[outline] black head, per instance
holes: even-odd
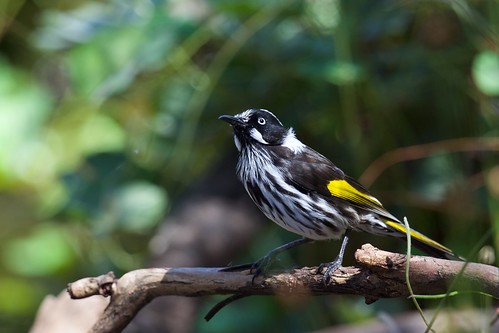
[[[240,151],[241,145],[253,144],[272,145],[281,145],[289,134],[289,129],[285,128],[275,115],[268,110],[260,109],[249,109],[234,116],[223,115],[218,118],[227,122],[233,126],[236,141],[236,145]]]

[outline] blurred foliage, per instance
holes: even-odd
[[[325,154],[353,176],[359,177],[369,164],[384,153],[397,148],[455,138],[499,138],[499,3],[495,1],[299,0],[261,1],[202,0],[78,1],[5,0],[0,3],[0,203],[2,229],[0,233],[0,316],[2,332],[17,331],[21,321],[26,329],[43,295],[60,291],[68,281],[112,269],[120,272],[140,267],[147,257],[147,245],[156,227],[180,195],[228,151],[233,149],[230,130],[215,119],[222,113],[234,114],[252,106],[273,110],[285,124],[293,125],[302,140]],[[412,225],[472,259],[479,260],[478,250],[489,244],[497,256],[499,217],[498,149],[484,150],[478,143],[476,148],[435,153],[385,170],[371,188],[395,214],[409,216]],[[361,320],[388,303],[366,307],[358,299],[333,297],[286,305],[279,299],[257,299],[233,305],[208,325],[199,320],[198,331],[229,331],[246,326],[253,330],[298,331],[323,327],[334,323]],[[312,264],[332,259],[336,244],[327,243],[299,250],[298,261]],[[257,257],[290,235],[272,227],[249,253]],[[480,301],[458,297],[450,304],[480,306]],[[359,234],[351,246],[374,240]],[[403,250],[403,244],[395,243],[388,245]],[[395,301],[394,312],[404,307]]]

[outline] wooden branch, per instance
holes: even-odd
[[[139,310],[156,297],[169,295],[196,296],[223,294],[238,295],[236,298],[252,295],[278,295],[285,296],[343,294],[359,295],[365,297],[367,303],[371,303],[380,298],[409,297],[405,279],[405,255],[382,251],[367,243],[354,254],[360,267],[342,267],[335,272],[329,284],[324,286],[322,275],[316,273],[316,267],[305,267],[282,273],[277,273],[265,278],[259,278],[252,284],[252,277],[247,270],[239,272],[225,272],[218,268],[158,268],[144,269],[128,272],[109,286],[109,274],[103,277],[83,279],[68,285],[68,291],[73,298],[82,298],[97,294],[111,295],[111,302],[95,324],[90,332],[120,332],[132,320]],[[465,286],[466,290],[482,291],[499,298],[499,271],[497,267],[474,263],[468,263],[416,256],[410,260],[410,281],[415,294],[444,294],[453,279],[459,276],[459,286]],[[104,281],[105,286],[99,286],[95,281]]]

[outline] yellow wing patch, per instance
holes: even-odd
[[[450,253],[454,253],[451,250],[437,242],[412,229],[411,228],[410,233],[411,237],[416,239],[422,242]],[[405,234],[406,234],[407,230],[405,226],[399,223],[387,220],[384,220],[385,223],[391,227]]]
[[[354,187],[349,183],[345,180],[333,180],[328,183],[327,187],[330,193],[334,196],[343,199],[348,200],[355,203],[360,203],[365,205],[370,206],[382,207],[382,204],[374,197],[366,193],[363,193]]]

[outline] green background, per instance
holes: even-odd
[[[473,260],[494,263],[493,254],[497,255],[499,211],[499,1],[399,1],[391,0],[243,1],[108,1],[4,0],[0,4],[0,330],[5,333],[27,330],[44,295],[59,293],[70,281],[114,270],[117,275],[142,267],[150,259],[148,243],[164,219],[221,160],[236,165],[231,129],[216,119],[220,114],[235,114],[253,106],[273,111],[285,125],[294,127],[300,139],[325,155],[352,176],[359,179],[397,216],[408,216],[412,226]],[[242,328],[300,331],[365,320],[380,311],[395,312],[413,307],[409,300],[388,300],[367,307],[360,298],[340,296],[307,300],[305,304],[285,306],[273,298],[254,298],[228,307],[210,324],[193,317],[195,330],[206,332],[232,331]],[[235,257],[234,262],[245,262],[293,237],[271,225],[256,237],[246,255]],[[312,265],[335,256],[336,244],[326,243],[307,247],[299,262]],[[491,309],[490,301],[485,297],[462,295],[448,301],[449,308]],[[404,245],[382,238],[375,244],[387,249],[403,251]],[[352,248],[370,240],[369,235],[354,235]],[[423,304],[432,309],[438,302],[430,300]],[[217,299],[206,300],[206,311]],[[380,157],[388,164],[371,164]],[[399,148],[422,145],[405,151]]]

